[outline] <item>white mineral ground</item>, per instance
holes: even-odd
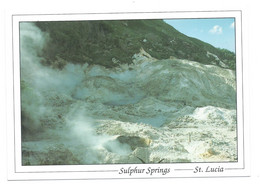
[[[21,76],[22,92],[21,97],[23,117],[22,122],[23,127],[22,158],[24,165],[89,164],[128,163],[144,163],[201,162],[210,162],[237,161],[236,112],[236,80],[234,71],[211,65],[204,65],[197,62],[178,59],[174,58],[162,60],[157,60],[151,57],[143,50],[133,56],[134,64],[109,69],[96,65],[82,65],[67,64],[64,69],[58,70],[40,65],[41,58],[37,55],[41,50],[47,36],[32,24],[22,23],[21,28]]]

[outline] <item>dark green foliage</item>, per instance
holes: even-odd
[[[215,59],[216,58],[207,56],[207,51],[216,55],[231,69],[235,69],[235,54],[223,49],[218,49],[206,43],[194,38],[191,38],[179,32],[166,23],[162,20],[114,20],[110,21],[80,21],[40,22],[36,22],[36,24],[41,30],[49,33],[50,39],[43,52],[44,59],[43,64],[50,65],[56,68],[62,68],[67,62],[80,63],[99,64],[108,67],[113,67],[118,64],[112,62],[112,58],[114,58],[122,63],[131,63],[133,54],[138,53],[141,47],[154,57],[158,59],[166,59],[172,56],[179,58],[197,61],[206,64],[212,64]]]
[[[236,58],[234,53],[228,50],[224,49],[218,49],[219,52],[218,53],[219,58],[224,61],[224,63],[228,65],[229,67],[230,68],[234,70],[236,69],[236,64],[235,62]]]

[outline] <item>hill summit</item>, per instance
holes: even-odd
[[[131,64],[133,60],[132,56],[138,52],[142,48],[153,57],[157,59],[167,59],[171,57],[196,61],[200,63],[214,65],[230,69],[235,70],[235,54],[225,49],[216,48],[209,44],[194,38],[189,37],[181,33],[171,26],[166,23],[162,20],[109,20],[107,21],[60,21],[36,22],[36,24],[43,32],[47,33],[49,38],[41,54],[43,58],[42,64],[49,65],[53,67],[62,69],[68,62],[79,64],[84,64],[84,63],[101,65],[109,68],[117,66],[120,64]]]

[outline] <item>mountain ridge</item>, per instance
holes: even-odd
[[[109,68],[117,66],[124,63],[131,64],[133,55],[139,52],[140,48],[144,48],[152,57],[159,59],[166,59],[172,56],[177,58],[195,61],[205,64],[211,64],[230,69],[235,70],[235,54],[225,49],[216,48],[209,44],[198,39],[186,36],[162,20],[112,20],[104,21],[71,21],[49,22],[36,22],[36,25],[43,31],[48,33],[49,39],[41,55],[43,57],[42,64],[53,66],[55,68],[63,68],[67,62],[78,63],[82,64],[86,63],[91,64],[98,64]],[[114,63],[113,60],[119,61]]]

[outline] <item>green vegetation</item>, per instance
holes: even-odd
[[[62,68],[67,62],[97,64],[107,67],[113,67],[119,64],[111,62],[113,58],[120,61],[119,63],[131,63],[133,54],[138,53],[141,47],[154,57],[158,59],[166,59],[172,56],[182,59],[186,59],[200,62],[206,64],[215,64],[221,66],[219,62],[213,57],[207,55],[207,51],[217,56],[229,68],[235,70],[235,54],[227,50],[215,48],[211,45],[194,38],[189,37],[179,32],[166,23],[162,20],[112,20],[110,21],[79,21],[41,22],[36,22],[36,25],[43,31],[48,32],[50,38],[42,54],[45,59],[41,62],[46,65],[50,65],[55,68]]]

